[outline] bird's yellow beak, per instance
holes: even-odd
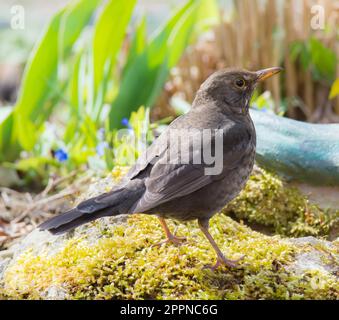
[[[273,68],[269,68],[257,71],[256,73],[258,77],[257,80],[257,81],[261,81],[265,80],[282,71],[284,69],[280,67],[271,67]]]

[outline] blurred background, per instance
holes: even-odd
[[[279,83],[279,79],[272,80],[265,89],[271,92],[276,110],[283,109],[288,116],[312,122],[338,122],[339,100],[328,101],[329,88],[334,81],[338,72],[338,66],[336,58],[338,50],[338,13],[339,2],[334,0],[315,1],[311,0],[285,1],[245,0],[216,0],[219,8],[220,20],[210,31],[189,48],[175,69],[164,93],[156,104],[155,116],[170,113],[168,99],[175,93],[179,93],[182,97],[191,102],[195,92],[201,83],[209,74],[217,69],[229,66],[239,66],[254,69],[266,66],[283,64],[286,69],[286,78],[284,83]],[[33,45],[39,38],[41,31],[56,12],[72,1],[62,0],[57,2],[33,0],[19,1],[5,0],[0,3],[0,36],[1,40],[0,65],[1,100],[2,104],[15,102],[23,69]],[[147,16],[147,30],[150,34],[157,28],[175,6],[180,5],[181,1],[175,0],[166,1],[140,0],[136,4],[132,19],[136,20],[143,16]],[[25,11],[25,26],[23,30],[11,28],[12,9],[17,5],[22,5]]]
[[[339,0],[333,0],[191,0],[186,1],[142,0],[107,1],[65,0],[56,1],[36,0],[1,0],[0,7],[0,183],[1,190],[0,211],[4,220],[10,213],[18,222],[25,217],[27,203],[50,203],[51,207],[39,206],[41,213],[62,211],[59,200],[72,195],[88,184],[91,176],[104,174],[132,164],[139,154],[158,132],[178,115],[187,112],[201,83],[214,71],[227,67],[239,67],[253,70],[276,66],[284,66],[285,72],[279,77],[274,77],[256,91],[251,105],[263,111],[303,121],[318,123],[339,122],[339,98],[338,34]],[[44,200],[49,193],[65,190],[50,202]],[[121,138],[116,132],[123,127],[128,134]],[[134,143],[127,137],[130,133]]]

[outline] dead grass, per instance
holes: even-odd
[[[47,185],[43,191],[37,194],[33,194],[26,192],[20,192],[12,189],[1,187],[0,190],[0,250],[5,249],[13,243],[17,239],[27,234],[43,221],[70,208],[71,203],[78,195],[84,191],[91,178],[87,175],[75,179],[77,172],[73,172],[64,177],[51,177]]]

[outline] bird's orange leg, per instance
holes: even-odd
[[[200,228],[206,237],[209,241],[215,251],[217,255],[217,261],[215,265],[209,265],[205,267],[209,268],[214,271],[216,269],[220,266],[223,265],[234,268],[238,266],[238,262],[244,258],[244,256],[243,256],[236,260],[231,260],[226,258],[221,251],[215,241],[211,235],[208,230],[209,228],[209,219],[205,219],[201,220],[197,220]]]
[[[178,237],[172,234],[168,227],[166,222],[164,218],[158,217],[160,218],[158,218],[163,229],[165,233],[167,239],[156,244],[153,246],[159,246],[163,244],[168,243],[181,244],[186,241],[186,237]]]

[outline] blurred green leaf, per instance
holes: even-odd
[[[144,51],[147,44],[147,36],[146,32],[147,32],[146,18],[144,17],[143,17],[137,26],[128,52],[127,62],[125,64],[122,72],[122,76],[124,75],[126,70],[130,69],[130,64],[133,63],[134,59]]]
[[[122,1],[110,0],[104,9],[95,26],[93,42],[93,65],[94,89],[93,96],[96,98],[93,102],[95,110],[95,115],[98,119],[105,94],[108,77],[116,61],[116,57],[122,45],[126,32],[127,27],[131,17],[136,0],[126,0]]]
[[[220,23],[220,9],[217,1],[213,0],[208,0],[210,1],[202,1],[202,2],[199,6],[198,11],[196,17],[196,21],[194,25],[194,32],[192,35],[191,42],[195,42],[200,35],[211,27]]]
[[[39,127],[48,117],[51,113],[55,104],[59,98],[61,87],[56,84],[58,68],[61,62],[69,53],[74,43],[92,15],[94,10],[100,2],[100,0],[87,1],[85,0],[79,0],[68,5],[53,17],[42,37],[35,47],[27,63],[24,74],[18,100],[14,109],[0,125],[0,159],[13,160],[18,154],[21,148],[32,148],[37,137],[36,132]],[[19,129],[24,122],[26,127],[30,129],[23,134],[23,129]],[[7,148],[11,148],[11,154],[5,153]]]
[[[33,157],[25,159],[20,160],[12,166],[17,170],[22,171],[34,170],[41,175],[44,175],[45,171],[45,166],[48,165],[59,166],[60,164],[54,159],[48,157],[44,157],[40,156],[42,157]]]
[[[192,33],[200,7],[208,0],[199,0],[195,1],[191,0],[178,10],[164,26],[157,30],[144,50],[139,53],[129,56],[120,86],[118,95],[113,102],[109,115],[109,125],[110,129],[122,127],[121,122],[124,117],[128,118],[132,111],[143,105],[150,107],[153,105],[163,86],[168,76],[169,71],[178,61],[187,45]]]
[[[79,126],[79,121],[77,117],[72,117],[68,123],[67,124],[64,134],[63,138],[66,144],[70,143],[76,139],[76,134],[78,130]]]
[[[172,30],[169,37],[168,42],[168,48],[172,48],[168,52],[168,67],[171,68],[175,66],[182,55],[184,51],[187,46],[193,30],[195,23],[197,20],[197,16],[200,3],[207,2],[204,0],[199,1],[191,5],[187,10],[182,17],[175,25]]]
[[[290,55],[293,62],[294,62],[299,59],[302,67],[304,71],[308,69],[312,61],[312,58],[307,43],[301,42],[302,41],[297,41],[293,43],[292,43],[290,47]]]
[[[18,101],[15,109],[23,115],[27,116],[33,121],[38,118],[42,123],[44,118],[39,117],[42,111],[50,111],[51,106],[46,110],[46,105],[43,103],[50,94],[55,94],[53,87],[57,78],[58,66],[64,59],[70,51],[72,46],[91,17],[94,10],[100,2],[100,0],[87,1],[83,0],[71,3],[54,16],[41,40],[37,45],[31,55],[26,67]]]
[[[76,56],[74,60],[74,65],[71,79],[69,85],[69,115],[70,119],[67,123],[64,134],[64,142],[69,143],[74,139],[75,139],[78,132],[79,127],[82,122],[85,115],[85,111],[86,87],[86,70],[88,57],[86,50],[81,50]]]
[[[6,161],[11,161],[16,159],[20,152],[21,148],[17,140],[15,140],[14,134],[12,134],[14,130],[14,115],[12,110],[7,116],[1,123],[0,126],[0,160],[1,162]]]
[[[79,114],[82,109],[84,94],[84,86],[82,80],[84,77],[85,72],[84,70],[85,66],[84,59],[84,52],[81,50],[75,58],[73,70],[72,75],[69,86],[70,94],[70,99],[71,114],[76,117],[80,119],[80,114]]]
[[[86,44],[77,52],[70,54],[74,44],[85,27],[101,0],[88,1],[82,0],[74,0],[54,16],[40,41],[36,46],[27,64],[18,101],[13,111],[1,117],[0,132],[0,161],[12,161],[18,158],[22,149],[29,151],[25,156],[32,157],[18,162],[18,169],[39,171],[47,165],[52,165],[59,170],[70,170],[82,164],[100,167],[112,168],[115,164],[131,165],[137,156],[147,144],[151,135],[149,121],[149,107],[153,106],[162,89],[171,68],[176,65],[191,40],[220,18],[215,0],[189,0],[161,27],[147,40],[146,19],[142,19],[137,26],[122,71],[116,65],[118,55],[121,50],[136,0],[127,0],[123,1],[107,0],[95,23],[92,38],[84,37],[79,40],[91,40],[90,45]],[[57,148],[63,148],[70,157],[66,163],[55,162],[49,152]],[[118,139],[114,129],[121,127],[122,117],[130,118],[129,127],[124,138]],[[53,125],[47,121],[57,104],[62,109]],[[103,154],[96,151],[102,141],[108,145]],[[98,129],[105,126],[107,130],[103,139],[98,133]],[[131,136],[135,137],[136,144],[130,142]],[[64,95],[64,88],[68,89],[67,96]],[[62,97],[65,104],[59,103]]]
[[[335,77],[337,58],[335,52],[328,48],[319,40],[313,37],[306,41],[307,42],[297,41],[292,44],[290,48],[290,54],[293,61],[299,60],[302,67],[304,71],[311,69],[313,77],[317,80],[333,81]]]
[[[313,37],[309,41],[310,45],[310,49],[312,60],[312,62],[320,76],[325,78],[332,82],[335,77],[337,58],[335,52],[328,48],[319,40]]]
[[[112,150],[108,148],[106,148],[104,152],[104,157],[106,165],[106,169],[110,171],[114,168],[114,155]]]
[[[297,60],[300,54],[303,43],[302,43],[298,41],[290,44],[289,53],[290,53],[290,57],[294,63]]]
[[[31,150],[34,147],[38,133],[36,130],[36,128],[32,122],[24,116],[19,113],[17,113],[15,119],[15,131],[22,147],[27,150]]]

